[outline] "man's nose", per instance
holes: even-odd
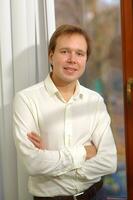
[[[68,58],[69,62],[76,62],[76,54],[73,52],[72,51],[69,55],[69,60]]]

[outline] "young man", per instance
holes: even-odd
[[[51,72],[44,81],[17,93],[14,102],[14,133],[17,150],[24,163],[29,174],[29,184],[28,182],[29,192],[34,195],[34,200],[59,200],[69,200],[74,199],[83,200],[100,199],[104,200],[105,198],[99,196],[102,185],[102,177],[108,174],[115,172],[117,164],[116,148],[110,126],[110,118],[107,112],[103,99],[99,94],[84,87],[79,84],[78,80],[84,72],[86,64],[90,54],[90,40],[86,32],[79,27],[71,25],[61,25],[54,33],[51,38],[49,45],[49,60],[52,69]]]

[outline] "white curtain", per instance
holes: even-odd
[[[47,47],[49,38],[55,28],[54,4],[54,0],[0,0],[0,200],[29,200],[33,197],[28,193],[27,186],[27,175],[25,171],[21,162],[17,159],[16,150],[14,144],[12,129],[12,108],[13,98],[15,93],[20,90],[36,83],[44,79],[48,72],[49,71],[47,55]]]

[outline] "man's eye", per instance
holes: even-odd
[[[77,52],[77,55],[80,56],[84,56],[84,54],[80,52]]]
[[[68,52],[66,50],[62,50],[62,51],[60,52],[64,54]]]

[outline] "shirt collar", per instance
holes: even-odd
[[[56,94],[58,91],[58,90],[52,80],[50,76],[50,75],[49,73],[44,82],[44,83],[49,94],[52,95]]]
[[[49,73],[44,82],[44,83],[47,90],[50,95],[53,95],[61,93],[59,91],[52,80],[50,76],[50,75]],[[79,81],[77,81],[75,93],[74,92],[73,98],[76,99],[79,97],[82,97],[83,95],[83,93],[81,89],[81,85],[80,85]]]

